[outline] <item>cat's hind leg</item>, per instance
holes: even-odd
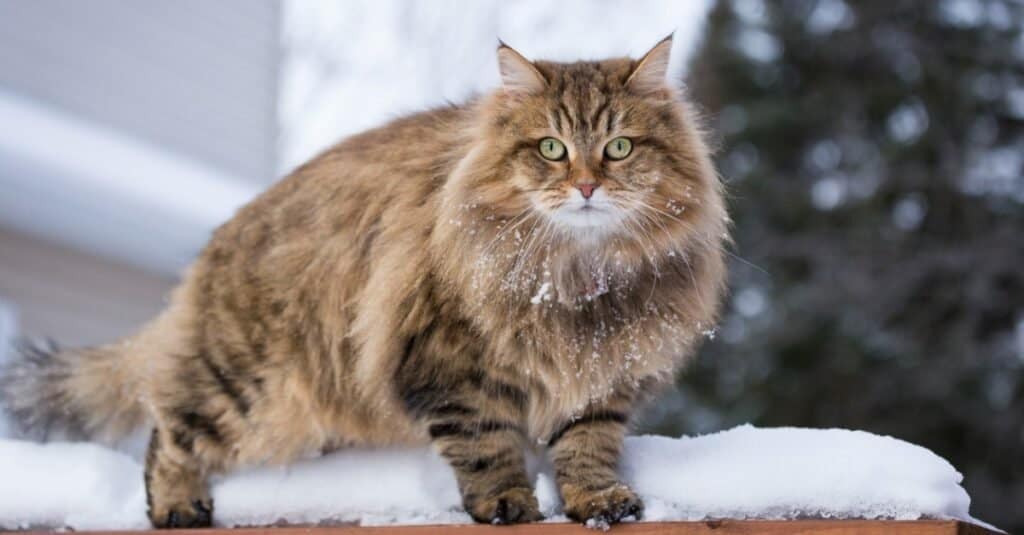
[[[207,485],[207,476],[213,473],[222,473],[236,465],[238,448],[247,437],[248,423],[257,409],[253,402],[257,395],[254,378],[236,363],[215,361],[211,353],[199,351],[193,358],[177,357],[160,376],[166,379],[154,382],[149,405],[154,414],[155,428],[151,438],[146,460],[145,480],[150,519],[155,527],[207,527],[213,523],[213,505]]]
[[[149,518],[155,528],[194,528],[211,526],[213,504],[209,494],[204,467],[190,452],[182,448],[180,432],[157,428],[153,431],[147,451],[145,467],[145,484]]]

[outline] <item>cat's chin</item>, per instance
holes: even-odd
[[[599,189],[593,192],[593,196],[590,200],[584,199],[578,190],[572,189],[564,203],[547,213],[552,221],[565,231],[571,233],[574,237],[585,238],[589,237],[596,238],[603,237],[619,229],[622,224],[622,211],[612,203],[604,189]]]
[[[595,238],[609,234],[620,228],[622,222],[620,215],[611,209],[592,206],[581,206],[583,207],[564,208],[553,211],[550,216],[554,223],[572,234],[582,236],[591,236]]]

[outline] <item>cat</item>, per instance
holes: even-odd
[[[637,60],[624,58],[568,63],[530,61],[504,43],[497,48],[502,86],[467,103],[416,113],[346,139],[303,165],[244,207],[213,234],[160,315],[136,334],[111,345],[77,350],[27,345],[2,375],[3,404],[25,430],[110,440],[147,424],[153,428],[144,464],[148,514],[155,528],[211,526],[214,514],[206,478],[245,465],[280,463],[338,448],[432,444],[453,468],[466,512],[478,522],[505,524],[542,519],[524,464],[527,449],[544,449],[550,457],[566,514],[575,521],[613,523],[643,514],[643,502],[616,474],[624,436],[636,405],[674,376],[715,321],[725,284],[723,250],[729,231],[722,190],[693,108],[668,76],[671,35]]]

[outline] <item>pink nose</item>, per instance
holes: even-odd
[[[587,199],[591,198],[595,189],[598,187],[597,184],[591,183],[580,183],[575,186],[581,193],[584,198]]]

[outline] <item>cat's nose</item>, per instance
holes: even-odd
[[[584,199],[588,199],[592,196],[594,191],[598,186],[597,184],[590,182],[585,183],[580,183],[576,184],[576,188],[580,191]]]

